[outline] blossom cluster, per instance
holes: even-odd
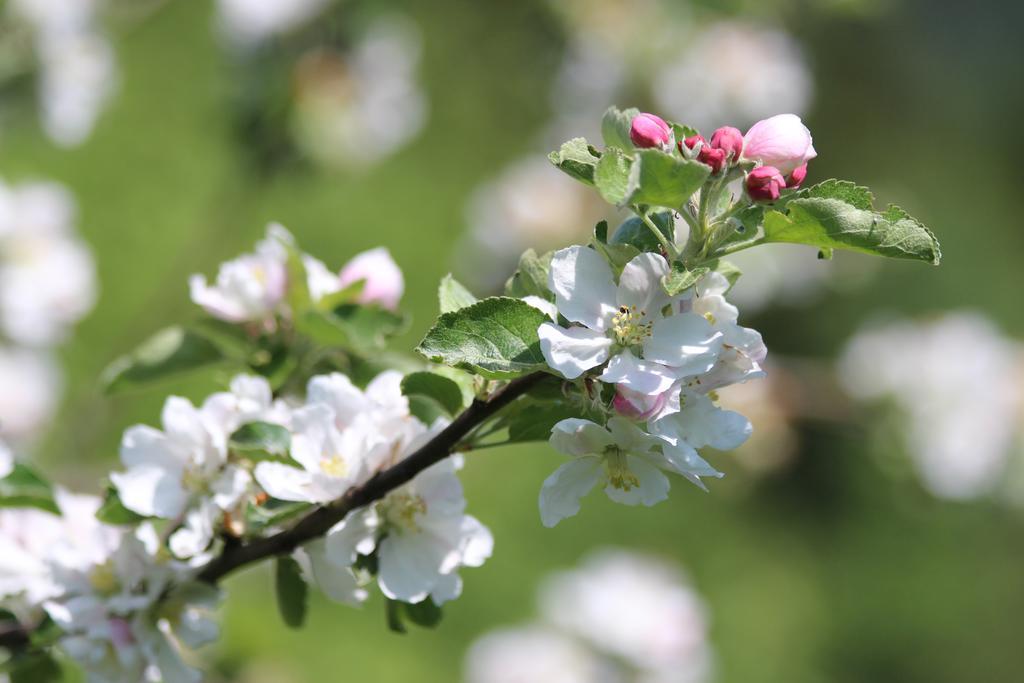
[[[589,554],[576,569],[559,572],[545,580],[537,595],[541,618],[535,623],[492,631],[479,638],[465,656],[465,683],[517,683],[521,681],[558,681],[566,683],[702,683],[711,680],[712,655],[708,637],[708,617],[702,599],[674,567],[658,559],[624,550],[606,549]]]

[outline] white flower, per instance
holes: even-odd
[[[897,321],[858,333],[845,349],[839,366],[842,385],[856,398],[866,400],[891,399],[904,417],[905,442],[924,486],[938,497],[964,501],[993,493],[1005,484],[1008,461],[1020,434],[1020,412],[1024,402],[1024,393],[1021,389],[1022,346],[1003,335],[988,319],[973,311],[950,313],[931,322]]]
[[[59,184],[36,182],[10,186],[0,183],[0,333],[20,344],[45,347],[61,341],[73,325],[91,309],[95,301],[95,270],[90,250],[75,236],[75,204],[69,192]]]
[[[380,247],[355,255],[342,269],[339,276],[341,287],[346,286],[360,280],[365,281],[362,290],[357,298],[358,303],[375,303],[392,310],[397,308],[404,290],[404,282],[402,273],[386,248]]]
[[[376,552],[378,564],[378,585],[386,597],[415,604],[429,597],[438,605],[455,598],[461,593],[461,580],[456,571],[463,566],[478,567],[492,554],[493,539],[489,531],[474,517],[464,514],[465,504],[461,485],[456,475],[457,462],[449,458],[426,469],[407,484],[393,491],[376,503],[351,513],[327,533],[324,559],[336,568],[352,567],[359,556]]]
[[[427,117],[427,99],[417,80],[421,39],[417,25],[401,16],[392,15],[371,21],[346,51],[317,46],[303,55],[294,71],[294,101],[292,129],[296,142],[310,158],[326,165],[344,167],[365,167],[386,158],[414,138],[422,129]]]
[[[764,373],[762,365],[767,355],[767,349],[760,334],[755,330],[738,325],[738,309],[724,298],[730,286],[726,277],[719,272],[711,272],[700,280],[695,287],[681,295],[678,306],[680,311],[693,313],[704,317],[711,325],[713,329],[722,334],[722,350],[713,368],[704,375],[690,379],[687,385],[694,391],[706,392],[729,385],[763,377]]]
[[[625,418],[611,417],[606,428],[585,419],[571,418],[560,421],[553,427],[550,443],[557,451],[573,457],[545,480],[540,493],[539,504],[542,521],[546,527],[553,527],[561,520],[576,514],[580,508],[580,499],[601,482],[609,499],[625,504],[651,506],[667,498],[670,483],[662,470],[684,475],[692,481],[699,482],[699,477],[717,474],[698,456],[696,461],[689,457],[689,452],[673,447],[673,443],[659,436],[649,434]]]
[[[295,410],[292,415],[292,430],[291,457],[302,469],[278,462],[262,462],[257,465],[254,475],[257,482],[271,496],[281,500],[318,503],[326,503],[338,498],[351,487],[364,479],[370,449],[374,447],[372,426],[362,422],[340,431],[335,427],[335,412],[327,405],[316,403]]]
[[[31,440],[39,435],[49,422],[56,410],[63,383],[60,370],[49,354],[17,347],[6,348],[0,345],[0,435],[15,445]]]
[[[10,474],[13,471],[15,462],[13,455],[5,443],[0,438],[0,479],[4,478]]]
[[[126,681],[180,681],[184,683],[201,681],[201,674],[184,663],[180,649],[197,647],[216,638],[218,626],[210,620],[210,612],[220,598],[216,589],[205,585],[180,583],[183,575],[179,566],[162,560],[158,555],[159,540],[153,527],[145,523],[133,533],[118,528],[105,552],[90,563],[57,567],[61,594],[43,603],[47,613],[61,629],[60,649],[83,667],[90,683],[122,683]],[[171,588],[173,580],[179,584]]]
[[[668,263],[660,255],[648,253],[638,255],[626,265],[616,286],[610,266],[598,253],[585,247],[575,246],[556,252],[551,263],[549,286],[554,293],[559,313],[576,326],[565,328],[553,323],[543,323],[538,330],[542,351],[549,365],[569,379],[577,378],[589,369],[609,363],[599,378],[648,395],[666,391],[679,379],[704,373],[713,367],[722,346],[722,336],[701,316],[688,313],[679,313],[665,317],[661,311],[672,303],[662,287],[661,280],[669,271]]]
[[[740,126],[753,122],[780,110],[800,112],[806,109],[813,93],[813,81],[805,58],[800,47],[790,35],[778,30],[748,23],[728,21],[700,27],[693,40],[682,42],[685,48],[677,58],[663,60],[661,71],[653,81],[652,90],[660,109],[672,112],[691,125],[708,130],[729,121]]]
[[[267,238],[257,244],[256,251],[221,264],[217,276],[215,285],[209,286],[204,275],[192,275],[189,281],[191,299],[214,317],[231,322],[265,322],[272,319],[285,296],[287,287],[286,251],[281,242],[283,228],[273,224],[268,227]]]
[[[330,0],[218,0],[217,6],[219,23],[230,39],[242,46],[249,46],[267,39],[276,34],[286,33],[311,19],[329,4]]]
[[[590,555],[578,569],[559,573],[545,581],[540,591],[540,606],[548,621],[572,635],[582,639],[598,651],[626,661],[641,674],[638,680],[694,683],[707,680],[711,661],[706,610],[698,595],[673,568],[655,559],[623,551],[605,550]]]
[[[212,539],[216,519],[225,511],[232,510],[249,489],[251,477],[245,469],[227,461],[227,440],[234,425],[221,422],[225,416],[222,397],[216,395],[200,410],[185,399],[171,396],[165,404],[162,414],[163,432],[143,424],[129,428],[122,439],[121,459],[126,471],[111,473],[111,479],[124,506],[138,514],[183,522],[183,526],[170,536],[170,547],[178,557],[192,557],[205,549]]]
[[[603,660],[571,637],[545,626],[530,626],[514,629],[500,629],[489,633],[475,641],[466,656],[464,682],[469,683],[537,683],[546,682],[569,683],[625,683]]]

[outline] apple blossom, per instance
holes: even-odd
[[[464,683],[519,683],[549,681],[564,683],[626,683],[613,673],[615,669],[570,636],[546,626],[534,625],[518,628],[506,628],[493,631],[475,641],[466,656]]]
[[[654,114],[642,113],[632,119],[630,130],[630,139],[636,147],[643,148],[662,147],[669,144],[672,132],[670,126],[662,119]]]
[[[781,190],[786,187],[786,180],[777,168],[770,166],[760,166],[750,171],[747,175],[745,185],[749,196],[756,201],[776,201],[781,195]]]
[[[713,366],[721,349],[721,334],[714,331],[704,318],[690,314],[662,315],[662,309],[670,303],[660,281],[669,271],[668,263],[659,254],[641,253],[626,264],[617,284],[609,264],[595,251],[578,245],[556,252],[552,259],[549,281],[559,313],[574,325],[564,328],[554,323],[543,323],[538,331],[542,352],[549,365],[568,379],[576,379],[586,371],[609,362],[600,376],[601,381],[619,384],[639,392],[652,394],[666,391],[676,380],[705,372]]]
[[[430,597],[437,606],[461,594],[462,584],[457,572],[459,566],[478,567],[492,554],[493,539],[489,531],[474,517],[464,514],[465,502],[456,471],[459,463],[449,458],[426,469],[410,482],[388,494],[379,502],[351,513],[326,534],[325,560],[340,570],[352,566],[360,555],[376,554],[378,563],[378,584],[384,596],[414,604]]]
[[[796,189],[800,187],[806,178],[808,167],[809,164],[805,163],[798,167],[791,172],[787,178],[787,188],[792,189]]]
[[[356,255],[342,268],[339,277],[339,284],[343,287],[361,280],[365,283],[356,300],[361,303],[375,303],[392,310],[397,308],[404,290],[404,280],[401,271],[395,263],[387,249],[380,247]]]
[[[781,175],[787,175],[817,156],[812,143],[811,135],[798,116],[791,114],[781,114],[756,122],[744,136],[742,157],[746,160],[759,162],[765,166],[776,168]]]
[[[609,498],[622,504],[651,506],[667,498],[670,483],[662,470],[683,475],[692,481],[699,482],[699,476],[719,476],[702,461],[687,461],[676,456],[679,449],[669,448],[672,444],[661,437],[649,434],[625,418],[612,416],[605,427],[588,420],[571,418],[560,421],[553,428],[549,443],[555,450],[573,457],[545,480],[541,490],[539,501],[542,523],[551,528],[562,520],[579,512],[581,498],[601,482]]]
[[[249,322],[265,322],[272,320],[278,306],[283,301],[287,286],[286,253],[275,232],[275,225],[268,227],[267,237],[257,245],[255,252],[221,264],[214,285],[209,285],[204,275],[197,274],[190,277],[189,284],[192,300],[214,317],[234,323]]]

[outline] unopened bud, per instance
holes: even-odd
[[[701,148],[697,157],[699,161],[711,167],[713,174],[718,174],[725,166],[727,162],[727,154],[726,150],[706,145]]]
[[[634,118],[631,124],[630,139],[637,148],[650,148],[661,147],[667,144],[671,137],[671,128],[664,120],[654,114],[646,113],[641,113]]]
[[[614,410],[621,415],[637,421],[647,421],[659,414],[665,407],[671,392],[665,392],[654,395],[647,395],[620,387],[618,388],[612,403]]]
[[[781,190],[786,187],[786,181],[777,168],[770,166],[761,166],[749,172],[746,179],[746,186],[749,196],[756,201],[776,201],[780,196]]]
[[[806,178],[808,168],[808,164],[806,163],[796,168],[787,178],[787,188],[792,189],[799,188]]]
[[[724,150],[728,161],[735,161],[739,159],[742,153],[744,141],[742,133],[737,129],[733,127],[726,126],[718,129],[712,134],[710,145],[714,148]]]

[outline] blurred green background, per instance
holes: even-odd
[[[545,445],[487,451],[468,457],[464,477],[471,512],[491,527],[497,542],[495,555],[483,568],[463,571],[465,594],[449,606],[440,629],[397,636],[386,631],[380,596],[358,611],[316,599],[304,631],[287,631],[276,614],[269,574],[261,567],[229,581],[222,643],[206,656],[223,680],[287,683],[339,680],[457,682],[466,645],[487,629],[532,618],[537,580],[600,545],[638,548],[682,562],[709,605],[720,682],[900,681],[929,683],[1018,680],[1024,667],[1024,542],[1020,512],[985,502],[939,503],[911,481],[888,478],[875,458],[898,443],[867,439],[863,430],[807,419],[798,424],[798,454],[786,466],[757,481],[723,454],[714,463],[728,475],[706,495],[677,481],[672,499],[653,509],[624,508],[592,495],[579,515],[550,530],[542,529],[535,502],[540,483],[559,461]],[[185,280],[250,247],[271,219],[287,225],[306,250],[336,268],[355,252],[384,243],[406,273],[405,307],[415,321],[396,348],[410,349],[436,314],[436,282],[453,267],[453,245],[465,229],[464,203],[475,186],[524,153],[543,151],[538,136],[550,113],[549,82],[565,48],[562,27],[545,1],[389,3],[414,19],[424,35],[420,78],[430,100],[423,133],[386,161],[362,172],[329,171],[276,156],[259,129],[240,124],[237,106],[244,80],[211,29],[211,4],[192,1],[168,2],[146,20],[114,34],[122,85],[89,141],[72,151],[53,147],[29,116],[10,121],[0,140],[0,171],[7,181],[44,176],[67,184],[80,202],[80,230],[98,257],[100,303],[61,352],[68,376],[63,411],[36,456],[45,470],[76,489],[93,490],[97,476],[115,464],[120,433],[133,422],[155,423],[167,392],[201,398],[213,385],[190,381],[114,398],[103,396],[96,380],[106,364],[167,323],[194,316]],[[817,91],[807,119],[819,154],[809,178],[847,177],[872,187],[881,202],[898,202],[938,233],[946,259],[940,269],[886,262],[868,287],[805,307],[771,308],[745,322],[761,330],[772,353],[829,359],[865,319],[880,309],[917,314],[965,306],[983,309],[1008,332],[1023,337],[1019,160],[1024,152],[1024,54],[1017,32],[1024,19],[1022,3],[879,2],[870,3],[767,3],[747,16],[779,21],[805,44]],[[747,11],[739,1],[715,7]]]

